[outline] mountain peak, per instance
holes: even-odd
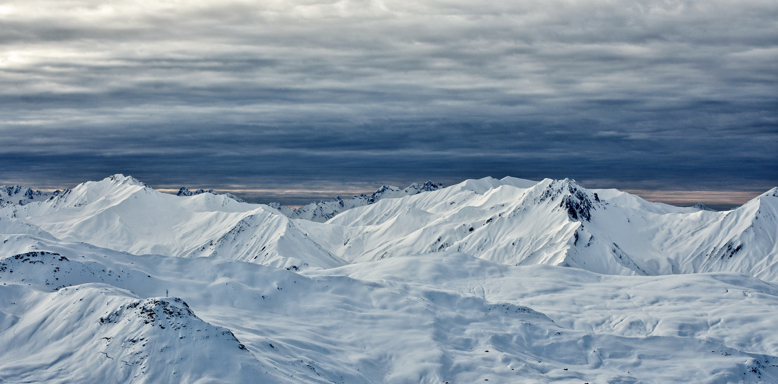
[[[138,185],[136,186],[149,187],[144,183],[131,176],[126,176],[122,174],[115,174],[104,179],[117,184]]]
[[[559,207],[566,210],[571,220],[576,221],[582,220],[591,221],[591,211],[595,209],[595,202],[599,202],[599,198],[596,193],[592,194],[592,198],[589,197],[589,193],[572,179],[566,178],[562,180],[551,180],[544,189],[538,200],[539,202],[548,201],[555,201],[559,200]]]
[[[443,184],[438,184],[428,180],[422,184],[413,183],[409,187],[405,189],[406,191],[411,190],[416,190],[416,193],[434,191],[443,188]]]
[[[122,319],[125,311],[133,312],[132,318],[139,318],[146,324],[157,325],[164,329],[165,325],[174,326],[188,319],[196,317],[187,304],[179,298],[165,299],[167,298],[150,298],[148,299],[135,301],[121,307],[117,310],[104,317],[99,320],[101,324],[112,323],[116,323]]]
[[[695,204],[690,208],[694,208],[697,209],[701,211],[715,211],[715,210],[710,208],[702,203],[699,202]]]
[[[246,201],[241,198],[230,193],[219,194],[213,189],[207,189],[209,190],[202,189],[198,189],[194,192],[190,191],[187,187],[181,187],[175,196],[185,196],[183,197],[194,196],[204,194],[211,194],[217,196],[222,195],[227,197],[240,203],[246,203]]]
[[[207,193],[216,195],[216,193],[213,188],[208,190],[200,189],[196,190],[195,192],[191,192],[187,187],[181,187],[176,195],[179,196],[193,196],[202,194]]]

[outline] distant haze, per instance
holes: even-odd
[[[430,1],[79,1],[28,0],[0,2],[0,184],[22,184],[37,188],[60,188],[118,173],[129,174],[158,189],[215,188],[259,202],[279,201],[291,205],[372,191],[384,184],[400,186],[431,180],[449,185],[471,178],[512,176],[530,179],[573,178],[587,188],[621,188],[650,199],[688,206],[697,200],[720,209],[739,204],[778,183],[778,1],[529,1],[473,2],[454,0]]]

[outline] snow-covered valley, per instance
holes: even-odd
[[[24,201],[8,195],[0,213],[0,382],[396,383],[551,382],[589,383],[778,382],[778,194],[778,187],[729,212],[718,212],[653,203],[617,190],[588,190],[571,180],[529,181],[515,178],[470,180],[445,188],[430,183],[404,189],[388,187],[371,199],[315,204],[299,211],[246,203],[225,195],[202,193],[177,196],[161,193],[132,178],[116,175],[47,197],[11,187],[33,197]]]

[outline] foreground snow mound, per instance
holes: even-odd
[[[44,293],[17,285],[0,287],[3,296],[14,294],[14,302],[4,301],[0,309],[4,316],[0,353],[0,379],[9,382],[129,382],[148,383],[176,381],[198,383],[230,383],[268,380],[264,368],[227,329],[216,327],[201,321],[181,299],[138,299],[130,292],[100,284],[86,284],[49,293]]]
[[[324,222],[336,216],[340,213],[350,209],[373,204],[379,200],[397,198],[419,194],[419,193],[437,190],[444,186],[428,181],[423,184],[417,184],[415,183],[404,189],[393,186],[384,185],[369,196],[364,194],[345,200],[338,196],[333,200],[309,204],[295,209],[275,203],[269,205],[288,217],[295,219],[303,219],[318,222]]]

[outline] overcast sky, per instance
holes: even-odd
[[[778,185],[778,8],[776,0],[686,1],[495,1],[433,0],[359,1],[274,0],[266,1],[138,1],[25,0],[0,2],[0,184],[24,184],[39,188],[60,188],[118,173],[130,174],[156,188],[198,187],[235,191],[256,201],[301,204],[313,199],[376,189],[381,184],[405,185],[428,180],[450,184],[469,178],[512,176],[533,179],[571,177],[587,187],[618,187],[660,197],[696,194],[710,202],[739,201]]]

